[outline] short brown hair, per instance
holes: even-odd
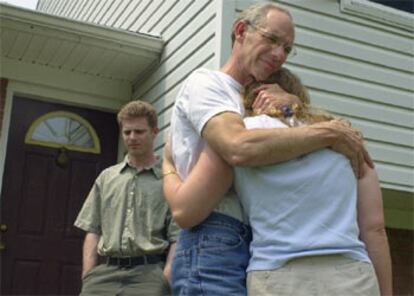
[[[157,121],[157,113],[154,107],[150,104],[146,102],[138,100],[136,100],[128,103],[123,106],[118,113],[117,118],[118,123],[121,128],[122,126],[122,120],[127,119],[135,118],[144,117],[146,118],[148,123],[151,128],[156,128],[158,124]]]
[[[243,21],[247,23],[251,24],[255,26],[266,26],[265,20],[268,12],[273,9],[284,13],[289,16],[293,23],[293,17],[287,9],[283,8],[278,5],[274,3],[260,3],[251,6],[242,11],[233,23],[233,26],[231,35],[232,45],[234,44],[235,40],[235,35],[234,31],[236,23],[240,21]]]

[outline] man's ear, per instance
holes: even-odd
[[[152,132],[154,135],[155,137],[159,132],[159,128],[157,127],[153,128],[152,127]]]
[[[235,40],[238,40],[243,41],[244,38],[248,28],[247,28],[248,26],[246,22],[242,20],[239,21],[235,23],[234,28]]]

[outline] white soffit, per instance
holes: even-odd
[[[63,73],[80,74],[100,78],[131,83],[153,64],[159,60],[163,46],[163,42],[160,37],[139,33],[135,33],[73,20],[0,3],[0,26],[1,60],[0,77],[12,77],[15,68],[9,65],[19,66],[21,72],[25,65],[32,67],[37,66],[46,67]]]

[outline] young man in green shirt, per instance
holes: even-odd
[[[120,293],[124,295],[166,295],[170,294],[169,281],[171,262],[175,248],[175,243],[179,228],[173,223],[168,206],[163,198],[162,183],[161,160],[153,153],[153,143],[158,132],[156,111],[150,104],[140,101],[134,101],[125,105],[118,114],[118,121],[125,146],[128,152],[122,162],[106,169],[98,176],[75,222],[75,226],[87,232],[85,238],[83,249],[82,290],[81,295],[116,295]],[[98,266],[98,254],[104,258],[104,263]]]

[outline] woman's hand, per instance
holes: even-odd
[[[252,106],[253,111],[258,114],[263,113],[269,113],[270,109],[274,108],[279,109],[284,106],[291,106],[295,104],[302,106],[303,104],[301,100],[296,96],[288,93],[284,90],[276,83],[270,84],[263,84],[255,89],[254,92],[258,94]]]

